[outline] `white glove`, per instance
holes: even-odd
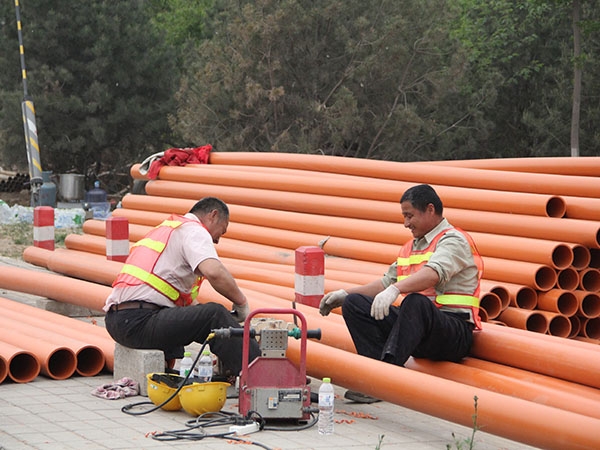
[[[328,316],[332,309],[342,306],[348,294],[343,288],[339,290],[333,291],[328,293],[322,297],[319,308],[319,311],[322,316]]]
[[[395,301],[400,293],[397,287],[393,284],[375,296],[371,308],[371,316],[376,320],[382,320],[388,316],[390,307]]]
[[[250,312],[249,306],[247,301],[244,305],[234,305],[234,310],[233,308],[232,313],[235,319],[239,322],[244,322]]]

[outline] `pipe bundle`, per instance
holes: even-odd
[[[289,307],[294,297],[294,250],[301,246],[320,246],[325,252],[325,291],[366,283],[380,277],[396,257],[400,246],[412,237],[403,226],[399,200],[404,190],[417,183],[430,183],[442,197],[447,220],[471,234],[484,260],[481,307],[484,330],[476,334],[472,354],[460,364],[410,359],[405,369],[383,364],[382,368],[393,382],[377,383],[370,377],[347,377],[366,364],[356,352],[339,313],[323,319],[313,307],[296,305],[306,315],[309,327],[323,329],[321,343],[311,343],[307,371],[313,376],[331,376],[337,383],[389,401],[471,426],[471,411],[467,411],[464,394],[492,401],[480,410],[479,420],[488,432],[547,448],[600,448],[600,436],[589,431],[600,426],[600,250],[600,182],[600,158],[539,159],[541,170],[536,171],[530,160],[508,162],[497,170],[493,165],[476,167],[474,162],[402,163],[310,155],[238,152],[210,154],[210,164],[162,168],[157,179],[146,183],[146,195],[127,194],[112,215],[128,218],[131,244],[172,213],[184,214],[202,196],[217,196],[229,204],[231,224],[216,250],[249,299],[251,308]],[[68,276],[46,274],[33,287],[21,270],[0,273],[0,287],[43,295],[61,301],[78,303],[99,310],[122,263],[106,260],[105,221],[89,220],[83,226],[84,235],[67,235],[64,248],[52,252],[30,246],[23,255],[25,260]],[[415,370],[432,379],[428,383],[461,395],[460,399],[415,392],[412,374]],[[229,304],[206,284],[201,289],[202,300]],[[507,425],[506,419],[509,409],[530,411]],[[134,179],[143,179],[137,164],[130,169]],[[586,424],[578,430],[569,429],[575,423]]]

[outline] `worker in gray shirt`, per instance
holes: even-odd
[[[472,330],[481,328],[479,316],[479,293],[483,264],[472,240],[467,233],[454,227],[444,218],[442,201],[431,186],[424,184],[412,187],[404,192],[400,201],[405,227],[410,230],[414,238],[401,248],[397,259],[382,278],[361,286],[329,292],[320,301],[320,313],[325,317],[335,308],[341,306],[343,316],[357,351],[361,355],[402,366],[410,356],[436,360],[459,361],[469,353],[472,343]],[[348,391],[345,397],[355,401],[369,403],[377,400],[362,394]]]

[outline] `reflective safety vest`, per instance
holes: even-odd
[[[121,271],[113,283],[113,287],[138,286],[145,283],[172,301],[178,306],[187,306],[195,299],[202,281],[202,277],[197,277],[192,285],[189,293],[181,291],[155,273],[154,269],[158,260],[163,252],[173,231],[184,223],[191,222],[203,226],[197,221],[176,215],[172,215],[153,229],[143,238],[133,245],[131,252]]]
[[[478,271],[478,281],[477,286],[474,292],[457,292],[451,293],[447,292],[437,296],[434,286],[419,293],[430,298],[438,308],[444,307],[451,308],[468,309],[471,311],[473,320],[477,329],[482,329],[479,314],[479,304],[480,282],[483,272],[483,262],[481,257],[478,252],[472,239],[466,232],[457,228],[448,228],[437,234],[426,249],[417,251],[412,249],[412,240],[404,244],[399,253],[397,261],[397,280],[399,281],[407,277],[421,269],[429,260],[434,251],[439,240],[449,231],[454,229],[460,232],[467,240],[470,246]]]

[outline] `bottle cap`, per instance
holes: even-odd
[[[202,355],[210,355],[211,353],[209,349],[204,349],[202,353]]]
[[[191,357],[191,352],[186,352],[188,351],[184,352],[184,357]]]
[[[330,383],[331,381],[332,380],[328,377],[324,377],[322,381],[325,383]]]

